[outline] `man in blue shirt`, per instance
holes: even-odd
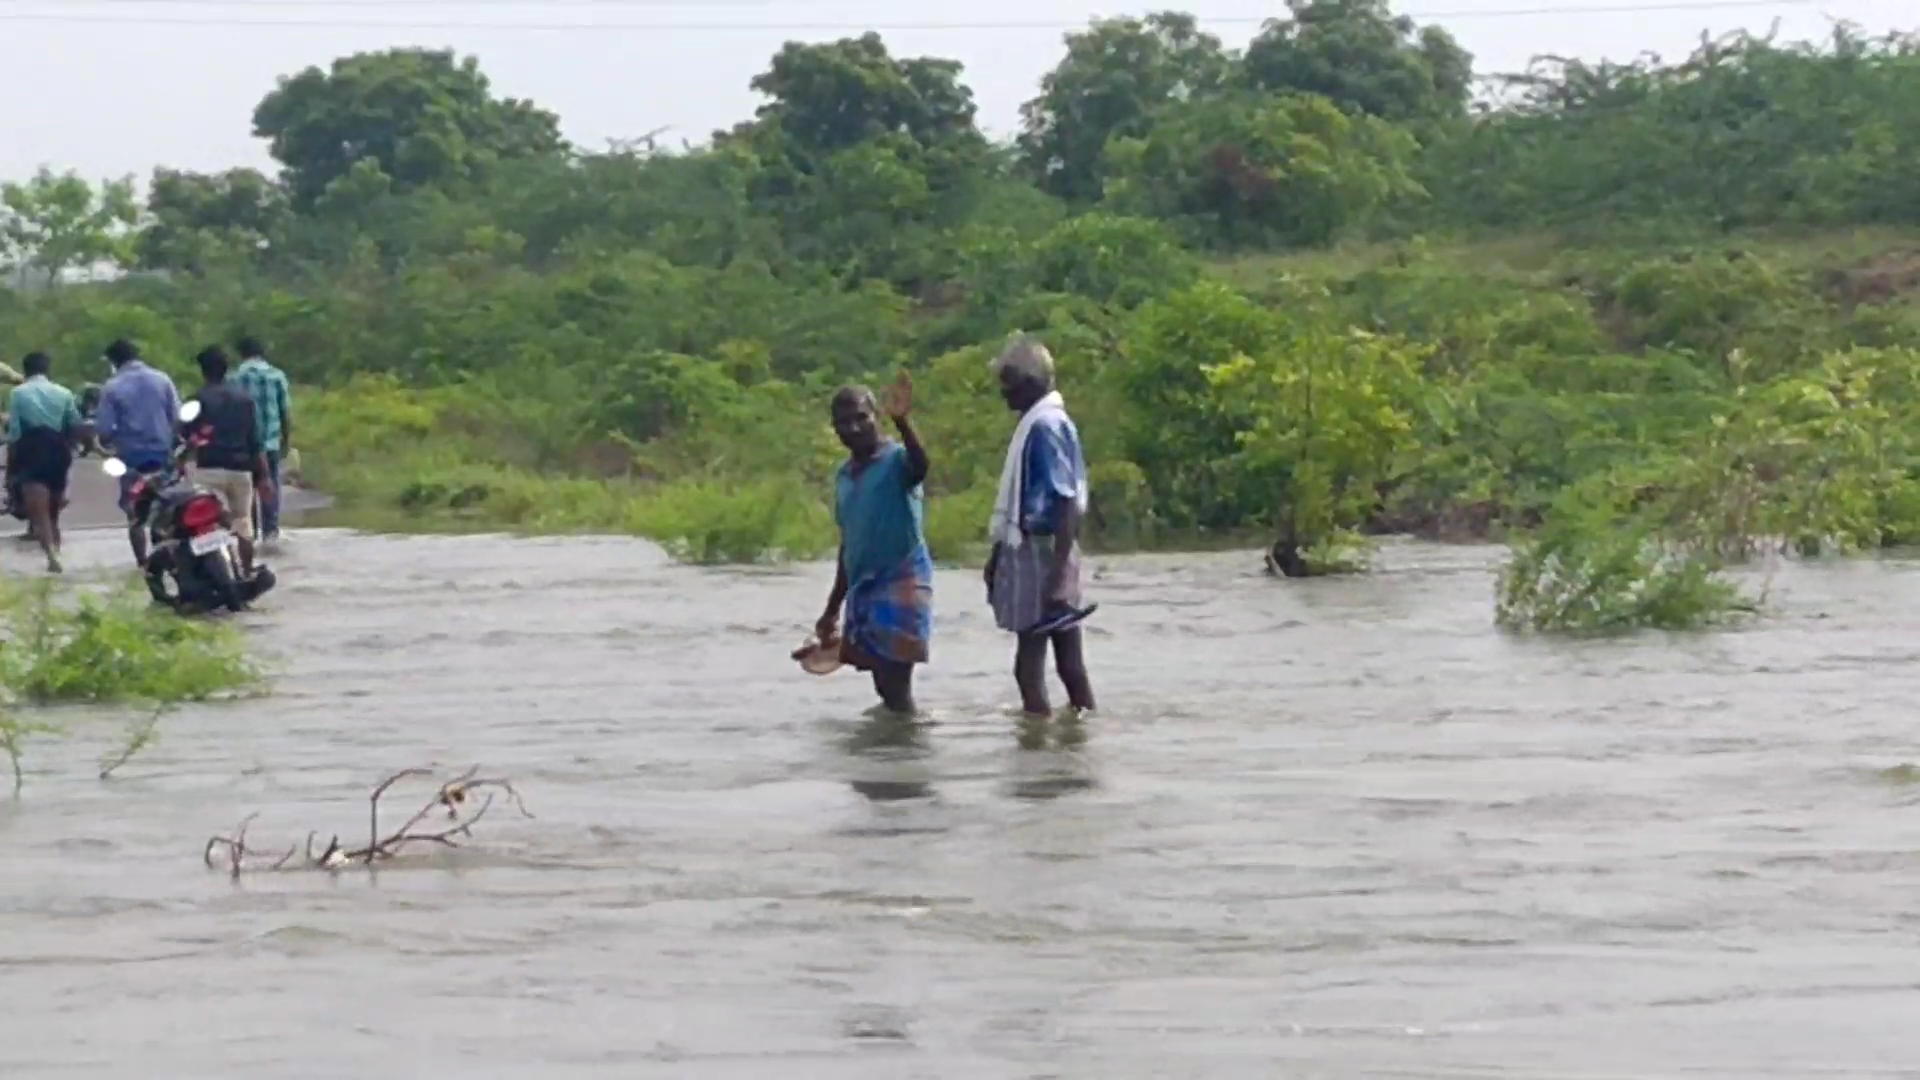
[[[1094,608],[1082,605],[1079,531],[1088,503],[1087,472],[1077,430],[1055,388],[1053,357],[1039,342],[1020,337],[992,362],[1002,398],[1021,419],[1010,441],[989,532],[994,545],[984,573],[997,626],[1017,636],[1015,674],[1025,713],[1035,717],[1051,716],[1045,676],[1046,655],[1051,644],[1056,669],[1076,711],[1091,711],[1096,704],[1086,669],[1081,622]]]
[[[887,394],[886,410],[901,435],[898,442],[881,437],[874,394],[865,387],[848,386],[836,393],[831,406],[834,430],[850,454],[835,476],[835,517],[841,536],[834,586],[815,630],[822,645],[840,638],[840,659],[870,673],[876,690],[887,709],[906,716],[915,712],[912,690],[913,667],[928,660],[932,621],[932,564],[923,533],[923,484],[930,462],[910,420],[912,386],[904,371]],[[845,636],[836,633],[843,603],[846,615]]]
[[[137,565],[144,568],[148,553],[147,536],[134,516],[130,490],[140,472],[168,467],[176,440],[180,398],[172,378],[146,364],[130,341],[117,340],[107,347],[106,357],[116,370],[103,386],[94,428],[100,441],[129,467],[119,480],[119,507],[128,515],[130,540]]]
[[[23,363],[27,379],[11,393],[7,423],[7,461],[10,477],[17,483],[34,536],[45,553],[48,571],[60,574],[60,517],[73,458],[72,449],[83,422],[73,393],[50,380],[51,359],[43,352],[28,354]]]

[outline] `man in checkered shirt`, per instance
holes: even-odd
[[[263,500],[260,509],[260,538],[263,543],[278,541],[280,534],[281,468],[290,444],[291,430],[290,384],[285,374],[265,358],[264,348],[258,339],[247,335],[236,344],[242,360],[231,376],[232,381],[247,392],[254,402],[257,423],[268,461],[271,497]]]

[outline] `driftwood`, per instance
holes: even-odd
[[[317,833],[309,833],[304,846],[293,844],[283,854],[248,847],[247,832],[257,813],[242,820],[232,835],[210,837],[203,851],[203,860],[210,869],[216,865],[216,853],[224,853],[223,861],[235,879],[245,871],[271,871],[309,869],[334,870],[393,859],[410,846],[424,844],[448,848],[460,847],[459,838],[471,838],[471,829],[489,810],[498,794],[506,796],[524,817],[532,818],[509,779],[480,777],[478,766],[442,784],[432,797],[399,828],[383,836],[380,827],[380,800],[392,786],[403,779],[433,776],[431,769],[410,768],[389,776],[371,792],[368,845],[358,848],[345,848],[336,834],[323,848],[316,848]],[[435,830],[420,830],[419,826],[443,812],[450,826]]]

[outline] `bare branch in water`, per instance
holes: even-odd
[[[379,800],[394,784],[403,779],[418,776],[431,776],[431,770],[420,768],[410,768],[392,775],[376,787],[370,795],[370,823],[368,856],[370,862],[373,852],[378,850],[380,837],[379,828]],[[407,828],[403,825],[402,832]]]
[[[127,742],[110,758],[103,760],[98,779],[107,780],[119,768],[124,765],[151,742],[155,735],[158,723],[171,708],[168,704],[160,704],[146,720],[130,729]]]
[[[227,854],[232,878],[238,878],[241,874],[243,863],[249,854],[261,854],[247,850],[245,842],[247,830],[253,821],[259,816],[257,812],[242,819],[232,838],[215,836],[209,839],[203,851],[203,861],[211,869],[215,852],[224,849]]]
[[[394,858],[410,845],[425,844],[448,848],[460,847],[459,839],[471,838],[471,827],[483,818],[499,795],[504,795],[525,818],[533,818],[509,779],[480,777],[478,765],[440,785],[432,797],[399,828],[383,836],[379,824],[379,801],[399,780],[434,775],[431,769],[411,768],[391,775],[371,792],[369,845],[358,849],[344,848],[337,835],[316,851],[317,832],[309,832],[304,845],[293,845],[282,855],[246,847],[246,831],[257,814],[244,819],[231,837],[216,836],[208,840],[202,860],[213,868],[215,852],[225,852],[231,876],[237,879],[244,870],[335,869],[356,863],[369,865]],[[449,825],[441,830],[423,830],[418,827],[443,810]]]

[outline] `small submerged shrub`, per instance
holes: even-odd
[[[1501,576],[1496,604],[1496,623],[1508,630],[1557,633],[1609,633],[1641,628],[1687,630],[1719,624],[1736,615],[1755,613],[1757,605],[1720,574],[1720,563],[1709,555],[1674,551],[1649,530],[1627,526],[1600,533],[1567,533],[1521,540]]]
[[[244,639],[234,627],[220,622],[188,619],[152,606],[143,590],[130,586],[104,595],[93,593],[61,594],[50,580],[25,585],[0,583],[0,746],[11,763],[16,793],[22,783],[21,742],[29,736],[58,734],[61,726],[45,711],[46,706],[75,703],[138,705],[148,714],[131,726],[128,744],[103,771],[103,776],[151,741],[158,718],[170,706],[259,688],[265,675],[246,652]]]
[[[14,699],[28,704],[204,701],[218,694],[255,688],[263,677],[245,651],[244,639],[232,626],[210,620],[187,619],[153,606],[144,591],[128,588],[102,596],[83,593],[64,605],[49,581],[0,589],[0,620],[4,620],[6,640],[0,651],[0,686]]]
[[[1512,631],[1598,635],[1641,628],[1690,631],[1757,611],[1757,603],[1721,574],[1727,560],[1717,543],[1701,543],[1699,537],[1672,531],[1672,506],[1660,501],[1634,507],[1632,490],[1593,484],[1560,500],[1540,528],[1511,542],[1512,556],[1498,579],[1495,624]]]

